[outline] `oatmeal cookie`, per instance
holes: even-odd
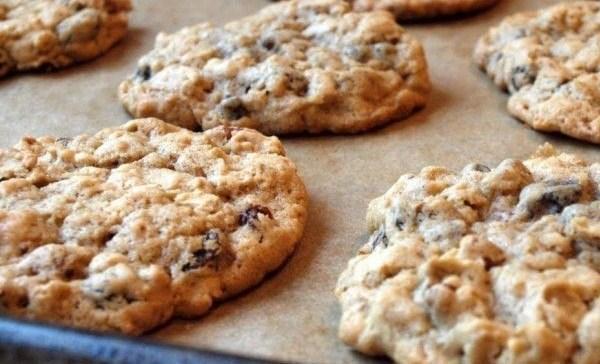
[[[84,135],[73,138],[24,138],[14,148],[0,151],[0,311],[11,315],[98,330],[138,334],[153,328],[172,317],[196,317],[206,312],[214,303],[258,283],[266,274],[279,266],[292,252],[302,233],[306,219],[307,195],[294,165],[286,156],[282,144],[274,137],[266,137],[251,129],[219,127],[203,133],[195,133],[155,119],[139,119],[115,128],[105,129],[92,136]]]
[[[510,92],[508,107],[510,113],[536,130],[562,133],[569,136],[594,143],[600,143],[600,1],[573,1],[567,3],[563,3],[538,11],[521,13],[508,17],[498,26],[493,28],[478,41],[474,53],[475,61],[494,81],[499,87]]]
[[[494,169],[471,163],[458,174],[441,167],[426,167],[418,175],[406,174],[385,194],[370,203],[367,214],[371,239],[349,263],[338,282],[336,293],[342,307],[340,334],[343,341],[364,353],[376,355],[384,354],[401,363],[597,363],[600,356],[600,197],[600,164],[589,164],[574,155],[560,154],[549,145],[544,145],[528,161],[506,160]]]
[[[0,77],[13,72],[41,69],[53,69],[65,67],[71,64],[92,59],[105,52],[126,35],[128,20],[128,13],[131,9],[131,0],[2,0],[0,4]]]
[[[127,110],[134,116],[153,116],[190,129],[208,129],[220,125],[249,127],[271,134],[335,132],[340,133],[359,132],[407,116],[425,104],[430,88],[423,46],[396,23],[392,15],[386,12],[353,13],[347,2],[340,0],[294,0],[271,5],[256,14],[220,27],[205,23],[185,28],[173,34],[159,34],[154,49],[139,60],[137,71],[119,86],[120,99]]]

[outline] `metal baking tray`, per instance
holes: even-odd
[[[14,363],[31,364],[35,363],[58,364],[136,364],[140,363],[155,364],[185,364],[198,363],[221,364],[264,364],[273,362],[173,345],[163,344],[147,339],[99,333],[31,322],[0,316],[0,363]]]

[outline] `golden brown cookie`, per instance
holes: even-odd
[[[119,86],[119,96],[126,109],[134,116],[154,116],[190,129],[207,129],[220,125],[230,125],[254,128],[268,134],[336,132],[341,133],[359,132],[407,116],[425,104],[430,87],[423,47],[396,23],[392,15],[386,12],[354,13],[347,2],[340,0],[294,0],[271,5],[252,16],[218,27],[205,23],[183,29],[173,34],[159,34],[153,50],[139,60],[137,72]]]
[[[345,342],[362,352],[374,355],[387,355],[399,363],[596,363],[600,355],[600,204],[599,196],[600,164],[589,164],[576,156],[558,153],[548,144],[526,161],[507,159],[494,169],[471,163],[458,174],[441,167],[427,167],[416,175],[403,175],[390,190],[370,203],[367,218],[371,239],[350,262],[338,281],[336,293],[342,307],[340,335]]]
[[[570,1],[537,11],[521,13],[509,17],[485,34],[478,42],[474,53],[475,61],[494,81],[498,86],[511,94],[508,104],[508,109],[510,113],[536,130],[562,133],[578,139],[600,144],[600,1]]]
[[[278,139],[264,136],[254,130],[219,127],[203,133],[195,133],[155,119],[139,119],[115,128],[105,129],[92,136],[84,135],[73,138],[25,138],[13,148],[0,151],[0,313],[98,330],[138,334],[151,329],[173,317],[194,317],[204,314],[213,304],[260,282],[265,274],[277,268],[293,251],[302,234],[306,218],[307,196],[301,180]]]
[[[92,59],[105,52],[126,35],[128,20],[128,13],[131,9],[131,0],[8,0],[0,2],[0,77],[13,72],[40,69],[52,69],[61,68],[71,64]]]

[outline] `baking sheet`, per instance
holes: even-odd
[[[194,348],[163,343],[147,338],[130,337],[119,335],[81,330],[10,318],[0,315],[0,363],[7,364],[17,363],[22,364],[123,364],[188,364],[192,363],[215,364],[267,364],[274,363],[262,360],[243,357],[236,355],[217,353]]]
[[[375,361],[351,351],[337,339],[336,332],[340,313],[333,291],[337,278],[348,260],[367,239],[364,217],[368,201],[386,191],[401,174],[418,171],[425,166],[435,164],[459,170],[470,161],[493,165],[508,157],[525,158],[547,140],[565,151],[580,153],[591,161],[600,161],[598,147],[556,135],[541,134],[529,129],[509,116],[506,111],[506,96],[471,62],[471,52],[477,37],[507,14],[557,3],[551,0],[502,0],[495,8],[475,16],[444,21],[406,25],[409,31],[422,41],[426,49],[434,89],[428,106],[410,118],[365,134],[349,136],[300,136],[283,138],[288,154],[296,163],[310,194],[311,204],[306,232],[296,252],[283,268],[254,290],[220,305],[204,318],[191,321],[175,321],[151,334],[149,338],[165,342],[282,361],[313,363],[367,363]],[[268,4],[267,0],[137,0],[128,37],[105,56],[95,61],[54,73],[18,75],[0,81],[0,148],[10,147],[23,135],[44,135],[71,136],[121,124],[129,119],[118,102],[116,91],[119,82],[133,71],[138,58],[152,48],[155,35],[159,30],[174,31],[184,26],[204,21],[220,24],[251,13]]]

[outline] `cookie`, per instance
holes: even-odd
[[[119,86],[119,99],[131,114],[137,116],[153,116],[190,129],[208,129],[221,125],[229,125],[254,128],[268,134],[335,132],[348,133],[360,132],[408,115],[425,104],[430,88],[425,57],[421,44],[399,26],[388,12],[352,13],[348,3],[341,0],[294,0],[271,5],[254,15],[228,24],[221,28],[205,23],[183,29],[173,34],[159,34],[154,49],[139,60],[137,72]]]
[[[124,36],[127,30],[128,16],[131,6],[131,0],[9,0],[0,2],[0,77],[15,72],[40,69],[44,70],[60,68],[79,62],[90,60],[105,52]]]
[[[508,110],[514,116],[537,130],[549,132],[559,132],[572,137],[594,143],[600,143],[600,1],[575,1],[560,4],[534,12],[520,13],[509,17],[480,38],[474,52],[475,61],[494,81],[500,88],[509,92]]]
[[[384,354],[401,363],[596,363],[600,355],[600,204],[599,196],[600,164],[589,164],[574,155],[560,154],[549,145],[545,145],[526,161],[507,159],[494,169],[479,164],[470,164],[458,173],[439,167],[426,167],[419,174],[402,176],[390,190],[369,204],[367,219],[371,237],[341,275],[335,291],[343,309],[339,335],[348,344],[362,352],[374,355]]]
[[[402,20],[407,20],[428,19],[475,12],[490,7],[495,4],[498,0],[350,0],[353,4],[354,9],[358,11],[385,10],[392,12],[397,19]]]
[[[16,316],[97,330],[138,334],[151,329],[173,317],[195,317],[207,312],[213,304],[258,283],[266,274],[279,266],[293,251],[302,234],[306,218],[307,198],[304,186],[278,139],[264,136],[254,130],[219,127],[203,133],[195,133],[155,119],[139,119],[115,128],[105,129],[93,136],[85,135],[72,138],[25,138],[12,149],[0,151],[0,312]]]

